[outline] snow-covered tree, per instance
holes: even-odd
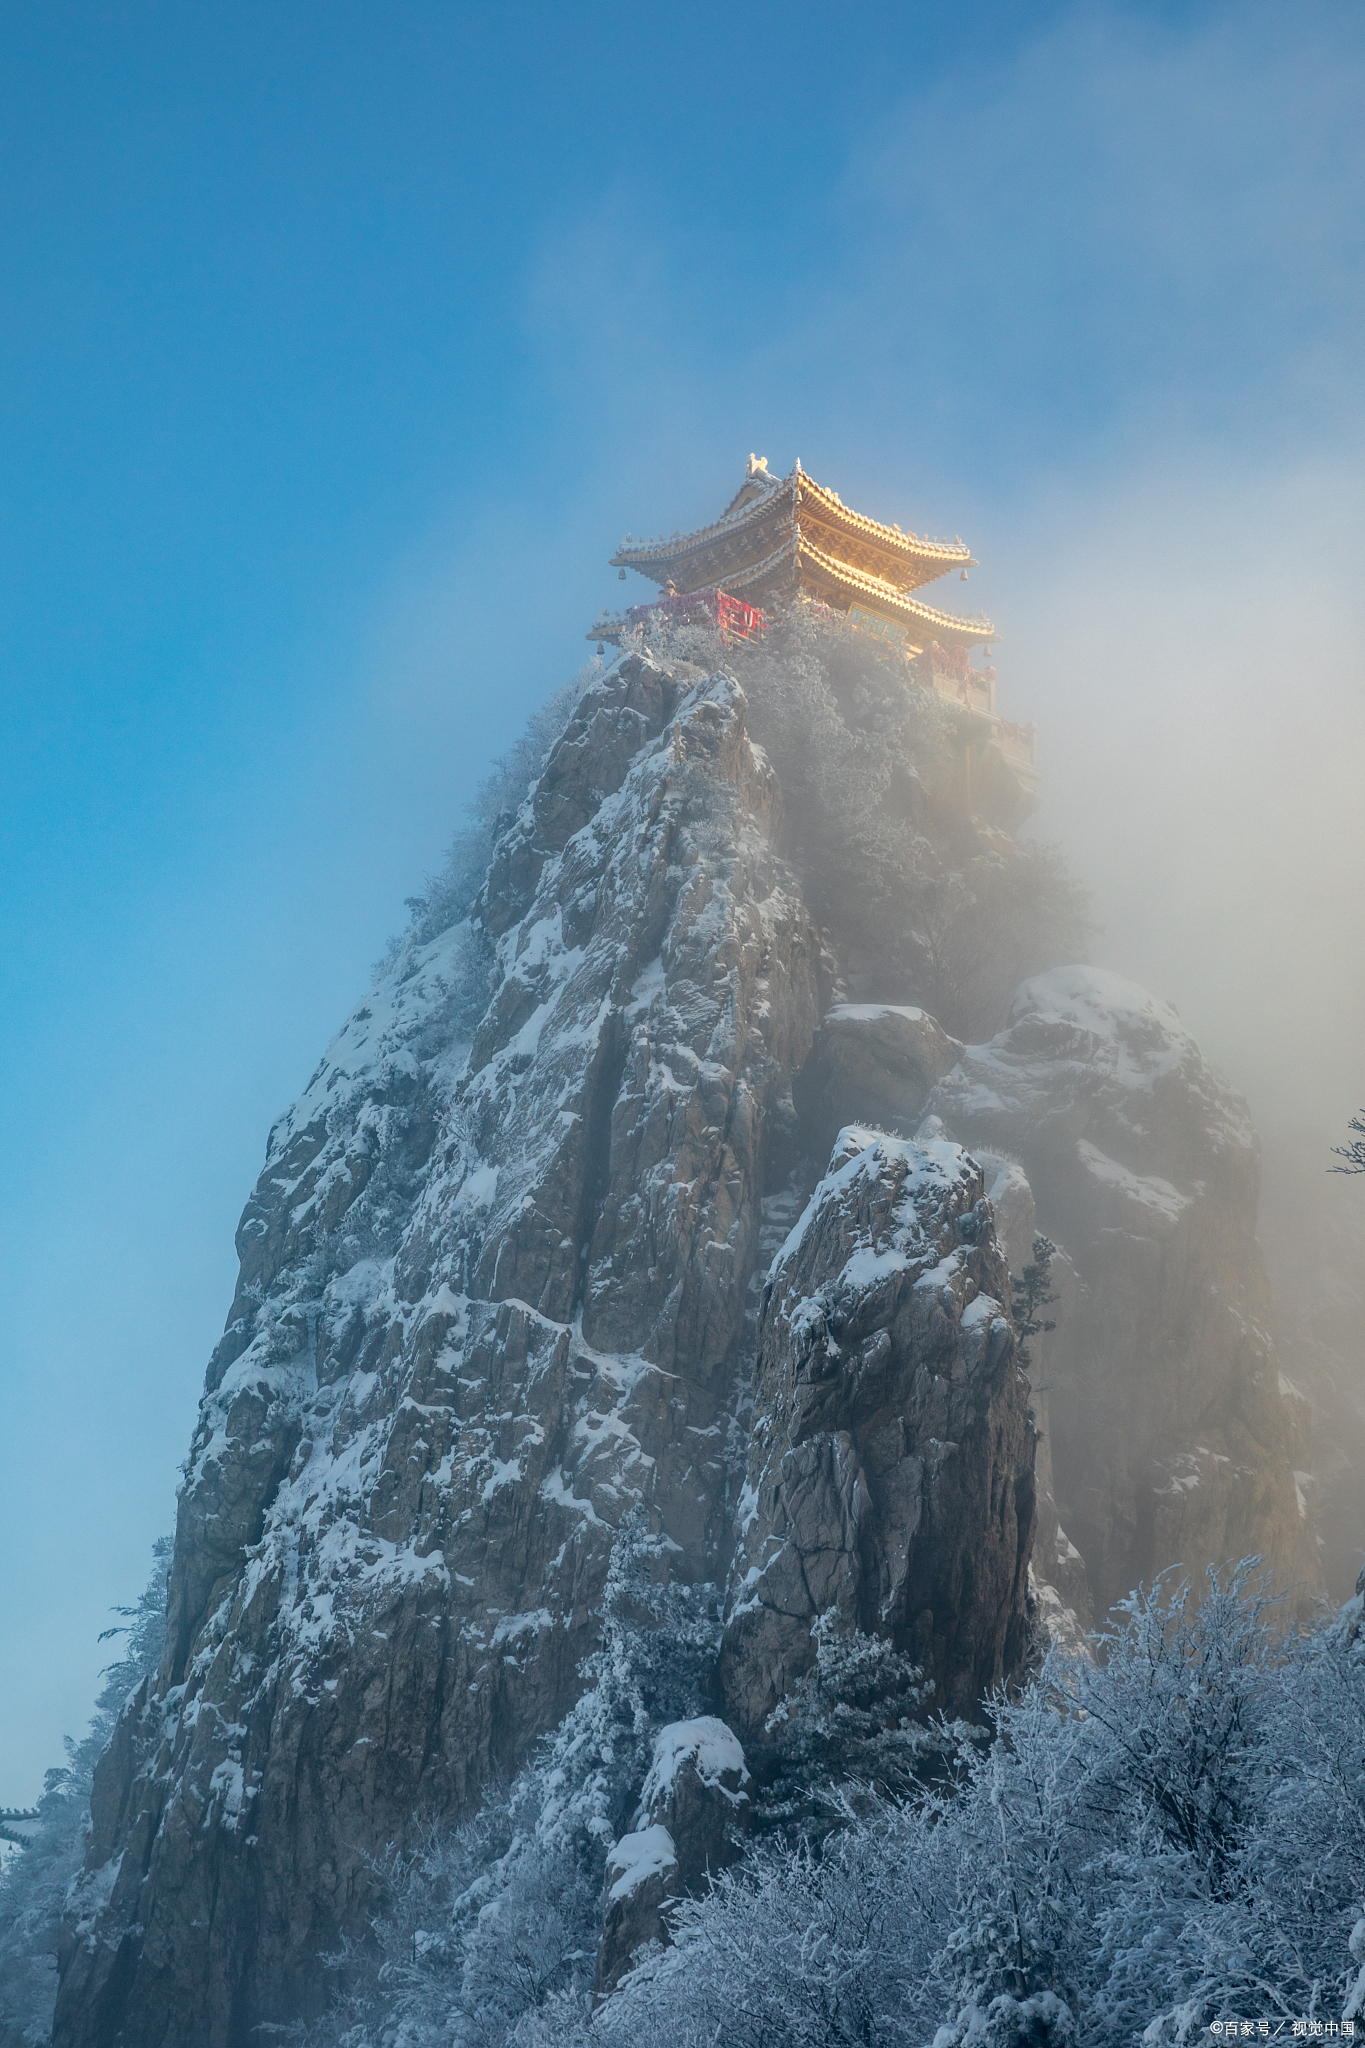
[[[1358,1614],[1301,1639],[1287,1635],[1251,1564],[1211,1577],[1200,1600],[1171,1580],[1126,1601],[1091,1662],[1054,1653],[1021,1696],[994,1702],[995,1740],[958,1747],[956,1777],[857,1815],[820,1846],[765,1837],[744,1865],[721,1874],[709,1894],[674,1908],[672,1946],[648,1958],[590,2021],[546,2005],[526,2039],[546,2048],[613,2048],[647,2038],[658,2048],[770,2048],[860,2043],[866,2048],[1153,2048],[1211,2040],[1211,2023],[1352,2022],[1365,2006],[1365,1651]]]
[[[454,835],[441,871],[429,878],[422,893],[406,901],[412,919],[408,934],[393,943],[398,947],[410,938],[420,945],[467,917],[483,882],[499,831],[510,822],[538,776],[582,696],[603,673],[603,662],[593,658],[533,712],[518,740],[495,762],[466,807],[467,823]]]
[[[1012,1307],[1018,1340],[1017,1361],[1021,1370],[1028,1371],[1032,1363],[1029,1341],[1033,1336],[1052,1332],[1056,1326],[1055,1321],[1044,1318],[1044,1310],[1058,1299],[1050,1284],[1050,1270],[1058,1249],[1052,1240],[1039,1233],[1033,1239],[1031,1260],[1025,1264],[1020,1275],[1012,1278]]]
[[[439,873],[428,877],[422,892],[405,900],[410,920],[405,930],[391,938],[385,957],[374,968],[376,981],[442,934],[455,929],[450,995],[440,1015],[440,1029],[459,1040],[472,1038],[488,1004],[493,975],[493,946],[473,910],[500,832],[511,822],[584,693],[603,674],[603,664],[594,658],[532,714],[521,736],[493,766],[466,807],[467,823],[454,835]]]
[[[1345,1145],[1332,1147],[1333,1154],[1341,1163],[1328,1169],[1333,1172],[1349,1174],[1365,1174],[1365,1110],[1350,1119],[1348,1129],[1356,1135],[1348,1140]]]
[[[66,1764],[47,1771],[35,1831],[28,1845],[8,1858],[0,1874],[0,2040],[9,2048],[40,2048],[49,2041],[57,1981],[56,1962],[63,1903],[84,1858],[94,1769],[126,1700],[159,1661],[165,1638],[166,1586],[172,1539],[163,1537],[154,1546],[154,1565],[146,1587],[134,1607],[115,1609],[120,1619],[99,1640],[122,1636],[122,1655],[105,1670],[89,1728],[79,1741],[66,1738]]]
[[[818,1841],[837,1823],[881,1800],[905,1798],[920,1780],[927,1764],[937,1764],[967,1732],[926,1726],[932,1689],[915,1665],[886,1640],[843,1625],[832,1610],[817,1619],[812,1631],[816,1646],[816,1663],[769,1718],[757,1823]]]

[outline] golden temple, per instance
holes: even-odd
[[[851,511],[836,492],[810,478],[798,460],[785,478],[770,476],[766,459],[751,454],[739,489],[716,521],[703,528],[652,540],[625,539],[610,560],[623,579],[632,568],[659,585],[661,596],[621,613],[604,612],[587,632],[590,640],[620,644],[659,612],[686,621],[711,620],[729,640],[759,635],[772,614],[797,601],[813,601],[847,617],[854,628],[900,651],[954,711],[964,794],[974,809],[990,812],[1011,828],[1037,805],[1036,728],[1006,721],[996,712],[994,667],[972,667],[971,651],[998,641],[993,623],[982,615],[964,616],[927,604],[914,593],[956,569],[963,580],[976,563],[963,541],[924,537]]]
[[[835,491],[819,484],[796,463],[785,478],[770,477],[765,458],[750,455],[742,485],[715,523],[692,532],[644,542],[628,537],[610,560],[623,574],[632,568],[679,597],[717,589],[749,606],[764,609],[805,594],[902,643],[907,653],[917,654],[932,644],[965,651],[998,638],[989,619],[957,615],[922,602],[912,593],[955,569],[964,575],[976,563],[964,543],[917,536],[849,510]],[[588,638],[619,640],[626,620],[606,614],[590,630]]]

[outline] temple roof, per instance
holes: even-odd
[[[1037,728],[1014,725],[995,712],[995,668],[972,668],[967,652],[999,639],[989,618],[951,613],[924,602],[915,591],[956,568],[965,577],[975,564],[965,543],[908,533],[850,510],[836,493],[805,474],[798,460],[785,478],[770,477],[765,459],[751,455],[740,487],[719,518],[703,528],[647,541],[628,536],[610,560],[622,573],[633,567],[667,591],[621,613],[602,612],[586,636],[600,645],[650,633],[653,620],[714,626],[729,644],[760,638],[789,605],[810,602],[837,614],[889,655],[894,650],[914,662],[919,681],[949,704],[964,799],[1010,831],[1037,806]]]
[[[836,493],[804,473],[798,460],[786,478],[770,478],[765,460],[751,455],[741,487],[719,519],[704,528],[646,541],[628,536],[611,559],[612,566],[635,569],[661,586],[672,584],[680,593],[720,587],[757,605],[805,589],[845,608],[855,602],[901,626],[912,643],[923,647],[934,637],[944,644],[968,646],[997,638],[989,620],[963,618],[917,601],[909,593],[953,570],[976,566],[966,544],[908,533],[850,510]]]
[[[826,550],[900,589],[913,589],[954,569],[976,566],[969,550],[958,538],[951,541],[908,533],[850,510],[837,495],[804,472],[798,462],[782,480],[768,477],[765,460],[751,456],[742,485],[719,519],[700,529],[644,541],[628,536],[611,559],[611,566],[634,568],[662,585],[672,580],[680,590],[700,588],[716,580],[712,566],[749,550],[764,528],[788,525],[793,520],[826,534]]]

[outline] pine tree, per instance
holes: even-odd
[[[1021,1275],[1012,1279],[1013,1311],[1018,1339],[1018,1365],[1027,1372],[1032,1362],[1028,1339],[1055,1330],[1055,1321],[1042,1319],[1042,1311],[1058,1299],[1050,1284],[1050,1269],[1058,1247],[1048,1238],[1040,1233],[1033,1238],[1032,1260],[1025,1265]]]
[[[905,1798],[920,1780],[927,1764],[939,1761],[958,1737],[925,1724],[925,1710],[934,1689],[919,1669],[887,1640],[844,1626],[832,1610],[818,1618],[811,1632],[816,1644],[816,1663],[769,1719],[757,1813],[758,1824],[819,1840],[834,1826],[882,1801]]]

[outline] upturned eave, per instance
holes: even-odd
[[[768,554],[762,529],[771,525],[768,541],[776,540],[781,524],[803,520],[823,531],[827,553],[846,546],[860,558],[848,565],[902,590],[917,588],[953,570],[976,566],[968,548],[961,542],[922,538],[850,510],[834,491],[818,484],[797,465],[786,477],[704,528],[645,541],[626,540],[609,559],[612,567],[634,569],[662,586],[672,581],[681,592],[728,580],[726,557],[739,569],[746,549],[756,543]]]
[[[997,643],[999,637],[991,621],[983,617],[967,618],[932,606],[830,556],[802,532],[797,543],[799,584],[818,595],[831,595],[841,610],[854,602],[904,628],[917,652],[936,640],[940,645],[970,647]]]

